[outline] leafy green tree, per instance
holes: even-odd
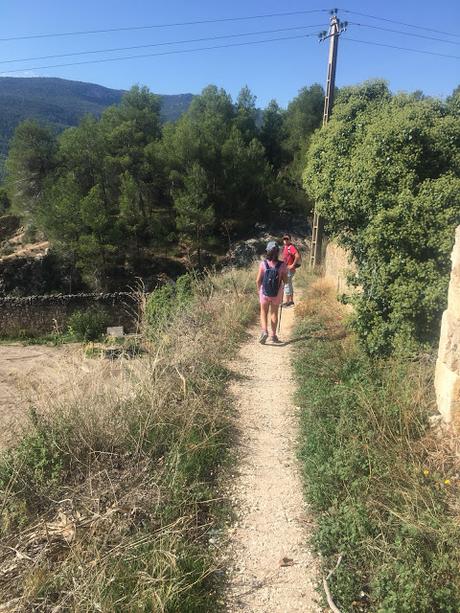
[[[121,178],[119,220],[121,227],[126,230],[128,235],[134,239],[137,253],[139,253],[143,238],[148,230],[149,222],[145,208],[140,187],[130,173],[126,171]]]
[[[36,210],[39,206],[49,177],[55,167],[57,146],[56,140],[51,130],[30,119],[18,125],[11,142],[10,149],[6,164],[8,193],[14,210],[28,221],[32,220]]]
[[[304,178],[305,189],[317,203],[320,214],[326,219],[328,229],[350,252],[359,269],[353,282],[362,289],[354,295],[356,315],[354,324],[367,350],[372,354],[389,353],[399,348],[430,340],[437,335],[441,312],[445,308],[454,230],[460,222],[460,159],[457,152],[460,144],[460,116],[450,112],[447,105],[438,100],[404,95],[391,96],[383,82],[370,82],[358,87],[342,90],[338,96],[334,113],[328,125],[313,137]]]
[[[80,207],[81,196],[78,183],[72,174],[68,173],[56,179],[47,191],[45,200],[37,216],[39,227],[45,228],[48,237],[61,254],[66,253],[73,263],[76,265],[79,239],[85,231],[85,227],[82,218]]]
[[[276,173],[284,166],[287,160],[284,145],[287,135],[287,130],[285,124],[285,114],[279,106],[276,100],[271,100],[263,113],[263,118],[260,133],[260,140],[265,149],[267,159],[274,169]]]
[[[186,173],[182,180],[182,187],[175,192],[174,197],[174,204],[177,214],[176,221],[178,229],[189,245],[192,251],[196,250],[198,265],[201,269],[201,255],[204,244],[205,238],[215,222],[215,216],[213,206],[209,198],[209,188],[208,179],[205,171],[196,161],[188,168]]]
[[[256,97],[251,92],[248,86],[244,86],[239,93],[235,107],[236,112],[235,121],[236,126],[241,133],[247,145],[252,140],[258,136],[257,123],[256,125],[257,119]]]
[[[98,289],[107,286],[107,280],[116,262],[121,259],[119,247],[121,242],[121,237],[118,226],[114,222],[113,218],[101,185],[95,185],[80,202],[80,212],[85,231],[79,238],[78,247],[79,260],[77,265],[82,271],[87,279],[92,279]]]
[[[239,106],[233,105],[227,93],[212,86],[204,89],[201,95],[194,99],[188,112],[182,116],[177,125],[165,127],[162,145],[171,183],[171,190],[175,190],[182,185],[182,177],[187,175],[191,166],[198,164],[206,173],[209,198],[213,205],[215,214],[216,230],[226,236],[226,232],[233,231],[240,235],[252,224],[261,219],[270,208],[270,188],[273,180],[266,160],[264,148],[256,138],[247,141],[253,126],[254,99],[247,88],[242,90]],[[239,124],[247,129],[246,134],[242,133]]]
[[[258,221],[263,220],[270,214],[269,190],[272,180],[270,169],[265,157],[265,151],[262,144],[254,138],[246,145],[244,138],[239,129],[233,128],[222,147],[222,159],[224,184],[223,188],[224,198],[219,201],[219,207],[216,212],[221,223],[227,222],[227,226],[237,230],[241,234],[249,227]]]
[[[100,120],[90,116],[85,117],[78,127],[68,129],[60,137],[56,164],[38,215],[41,226],[62,253],[72,254],[76,265],[90,282],[98,287],[105,287],[112,272],[117,266],[134,267],[142,260],[143,251],[163,239],[164,232],[159,229],[171,223],[173,212],[170,194],[166,192],[167,187],[164,162],[158,152],[158,144],[161,137],[158,99],[145,88],[135,87],[125,95],[120,105],[106,110]]]
[[[145,165],[145,147],[150,143],[159,139],[161,135],[160,120],[160,102],[159,97],[149,92],[148,88],[135,86],[123,96],[120,105],[109,107],[103,114],[101,120],[101,130],[105,133],[106,143],[106,154],[120,175],[127,169],[134,177],[139,178],[149,172]]]
[[[324,102],[324,90],[319,84],[314,85],[302,88],[296,98],[289,103],[285,116],[285,127],[287,134],[285,145],[286,152],[290,160],[290,172],[291,176],[300,181],[305,162],[305,157],[309,144],[310,139],[315,130],[320,127],[322,121]]]
[[[460,114],[460,85],[458,85],[453,91],[451,95],[447,98],[447,104],[449,109],[452,113],[456,114]]]

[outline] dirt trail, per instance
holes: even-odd
[[[317,580],[317,563],[307,543],[310,519],[303,500],[302,488],[295,453],[297,430],[296,410],[292,397],[295,389],[290,366],[295,345],[292,335],[294,313],[292,308],[283,311],[280,338],[285,342],[278,346],[267,344],[263,346],[256,341],[260,330],[256,325],[251,331],[251,339],[243,346],[234,368],[241,377],[232,387],[238,405],[239,459],[230,494],[234,502],[237,520],[231,534],[230,582],[227,598],[229,612],[245,611],[265,613],[312,613],[321,610],[314,587]]]

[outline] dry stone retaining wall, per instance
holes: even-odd
[[[354,264],[350,263],[348,252],[344,249],[331,241],[328,242],[325,250],[324,265],[324,275],[331,280],[334,284],[338,293],[340,294],[349,290],[347,282],[347,274],[355,270]]]
[[[452,266],[448,296],[448,305],[443,314],[439,347],[435,375],[435,389],[438,409],[445,421],[452,424],[458,429],[460,425],[460,226],[456,228],[455,242],[451,257],[452,261]]]
[[[69,316],[77,310],[85,310],[91,307],[100,306],[110,315],[110,326],[123,326],[126,332],[135,332],[138,319],[138,304],[135,295],[125,292],[106,294],[81,294],[21,297],[0,297],[0,337],[17,336],[37,336],[51,333],[57,329],[64,330]]]

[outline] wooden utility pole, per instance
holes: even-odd
[[[323,116],[323,127],[327,124],[332,109],[334,94],[339,35],[347,28],[347,22],[341,23],[337,16],[337,8],[331,13],[329,33],[325,32],[320,34],[320,43],[328,38],[330,42],[325,96]],[[321,252],[323,236],[323,228],[324,224],[315,207],[313,219],[311,248],[310,259],[310,268],[321,263]]]

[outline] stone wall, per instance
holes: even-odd
[[[460,225],[456,230],[454,247],[451,255],[452,265],[448,296],[448,305],[443,314],[438,354],[435,375],[435,389],[438,409],[446,423],[451,423],[458,429],[460,425]]]
[[[67,321],[70,315],[77,310],[85,310],[92,307],[101,305],[110,316],[110,326],[123,326],[126,332],[135,332],[138,319],[138,305],[135,295],[128,293],[120,292],[108,294],[85,294],[17,297],[0,297],[0,337],[15,336],[37,336],[51,333],[56,330],[65,330]]]
[[[338,294],[346,292],[349,288],[347,284],[347,274],[354,271],[355,269],[354,265],[349,262],[349,257],[347,251],[333,242],[328,240],[325,250],[324,264],[324,273],[326,277],[330,279],[335,286]]]

